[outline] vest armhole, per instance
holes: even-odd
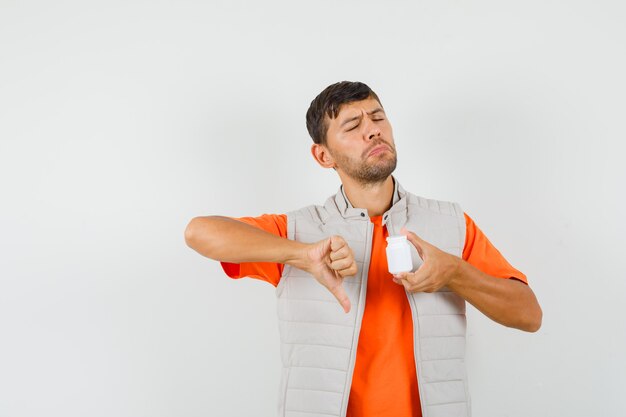
[[[283,292],[286,285],[286,278],[291,272],[292,266],[288,264],[284,264],[282,273],[278,283],[275,289],[276,295],[279,296]],[[295,240],[295,213],[293,212],[286,213],[287,219],[287,239],[291,240]]]
[[[465,246],[466,236],[466,225],[464,213],[459,203],[457,202],[450,202],[455,212],[456,217],[459,230],[459,257],[462,258],[463,256],[463,251]]]

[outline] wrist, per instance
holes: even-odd
[[[293,243],[292,248],[289,252],[286,258],[284,263],[305,271],[309,271],[308,270],[309,265],[308,252],[310,245],[308,244],[296,241],[292,241]]]
[[[465,280],[466,272],[466,268],[469,264],[461,258],[454,256],[454,267],[452,268],[451,277],[449,281],[447,286],[451,289],[457,288],[461,286]]]

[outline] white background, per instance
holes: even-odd
[[[24,2],[1,0],[0,17],[0,417],[271,416],[275,413],[280,368],[274,287],[257,279],[230,280],[217,263],[187,248],[182,234],[190,218],[202,215],[256,216],[265,213],[283,213],[312,203],[321,204],[340,187],[337,173],[317,166],[310,154],[304,116],[310,102],[326,85],[343,80],[360,80],[377,91],[392,124],[399,157],[395,174],[406,189],[421,196],[459,202],[511,264],[525,273],[544,310],[543,328],[534,334],[502,327],[469,307],[468,363],[474,416],[623,416],[626,338],[624,330],[624,220],[626,69],[624,7],[620,1],[409,1],[221,2],[212,1]]]

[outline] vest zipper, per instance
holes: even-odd
[[[369,219],[367,226],[368,230],[366,242],[366,256],[363,263],[365,265],[361,275],[361,282],[359,294],[359,305],[357,313],[355,332],[353,339],[353,345],[354,347],[351,354],[348,372],[348,378],[343,398],[343,402],[340,417],[344,417],[346,416],[355,364],[362,319],[364,314],[369,268],[372,247],[373,225]]]
[[[405,292],[407,295],[412,313],[413,327],[414,357],[416,369],[416,373],[418,388],[418,392],[420,400],[420,406],[422,413],[422,417],[428,417],[423,399],[422,389],[424,386],[420,380],[421,376],[421,370],[419,364],[421,363],[420,358],[419,332],[419,327],[418,312],[417,307],[413,298],[405,288]]]
[[[405,293],[407,296],[412,313],[413,329],[413,340],[414,346],[413,350],[416,370],[416,375],[418,387],[418,392],[420,400],[420,406],[422,414],[422,417],[428,417],[426,411],[422,391],[422,387],[424,386],[420,380],[421,376],[420,363],[419,325],[418,314],[418,310],[415,301],[409,292],[405,288]],[[389,221],[386,225],[389,231],[393,234],[397,234],[396,225]]]

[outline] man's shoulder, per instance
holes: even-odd
[[[421,195],[415,194],[409,191],[406,191],[407,206],[411,206],[413,209],[426,210],[442,214],[458,216],[462,214],[463,212],[460,205],[457,201],[425,197]]]
[[[309,218],[324,218],[328,216],[328,211],[325,205],[315,204],[311,204],[306,206],[305,206],[286,212],[287,219],[288,218],[302,217]]]
[[[239,221],[258,228],[270,233],[280,236],[286,236],[286,232],[287,218],[285,214],[271,213],[264,213],[258,216],[230,217],[231,219]]]

